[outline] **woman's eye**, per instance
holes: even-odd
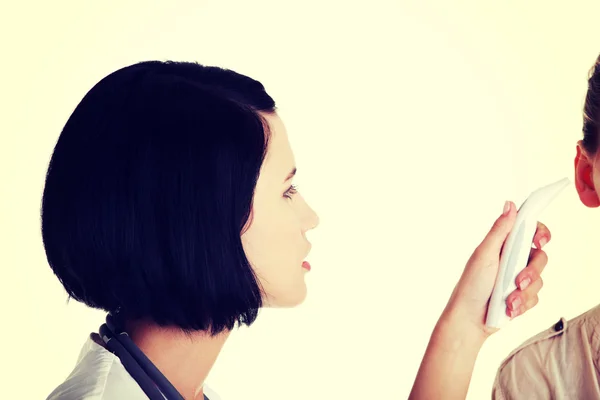
[[[296,185],[291,185],[286,191],[284,194],[284,197],[291,199],[293,195],[297,193],[298,192],[297,188],[298,189]]]

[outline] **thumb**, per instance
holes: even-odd
[[[513,202],[507,201],[503,213],[494,223],[492,227],[482,242],[479,247],[480,254],[488,254],[496,256],[500,254],[502,247],[515,222],[516,216],[516,208]]]

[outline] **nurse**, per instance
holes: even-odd
[[[306,259],[312,247],[305,234],[318,226],[319,218],[293,183],[297,168],[284,123],[278,115],[275,103],[260,82],[230,70],[190,63],[149,61],[131,65],[107,75],[86,94],[65,124],[51,158],[44,189],[42,207],[42,234],[48,263],[72,299],[119,316],[130,340],[184,399],[220,398],[204,382],[235,325],[252,325],[261,307],[293,307],[303,302],[307,294],[305,275],[312,269]],[[410,398],[417,399],[464,398],[477,352],[491,332],[484,327],[486,306],[494,284],[501,248],[516,218],[515,204],[509,202],[466,264],[465,270],[432,336]],[[52,400],[99,399],[146,399],[149,395],[103,337],[90,335],[71,374],[47,397]],[[518,288],[507,300],[507,313],[514,318],[534,306],[541,286],[541,273],[548,259],[540,247],[550,239],[550,231],[540,223],[534,241],[538,248],[532,250],[529,265],[517,278]],[[261,393],[248,393],[248,398],[259,399]]]

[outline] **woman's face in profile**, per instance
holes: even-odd
[[[296,168],[295,161],[284,124],[276,114],[262,114],[269,124],[270,141],[267,153],[255,189],[252,212],[247,228],[242,235],[242,242],[246,255],[256,274],[264,290],[263,300],[265,306],[276,307],[292,307],[301,303],[306,298],[306,287],[304,277],[308,270],[302,265],[312,247],[305,236],[307,231],[316,227],[318,223],[318,217],[301,196],[293,187],[293,172]]]

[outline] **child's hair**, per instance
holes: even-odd
[[[600,124],[600,55],[589,72],[588,87],[584,108],[583,117],[584,115],[583,132],[584,136],[583,141],[583,146],[590,155],[595,155],[598,149],[598,139]]]

